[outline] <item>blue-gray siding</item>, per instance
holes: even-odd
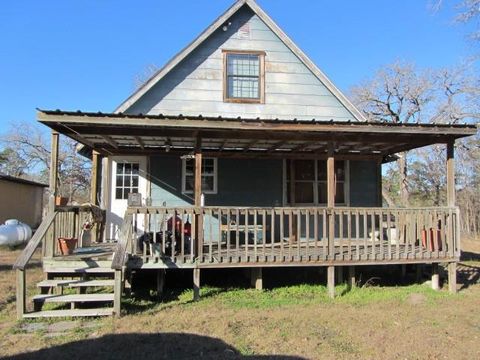
[[[157,114],[174,114],[235,117],[261,117],[267,119],[281,118],[286,119],[310,119],[315,118],[321,120],[355,120],[352,115],[310,70],[302,63],[264,22],[247,7],[244,7],[232,17],[230,29],[225,32],[220,29],[214,33],[149,91],[125,112],[130,113]],[[223,57],[222,50],[258,50],[266,52],[265,63],[265,104],[247,104],[227,103],[223,101]]]

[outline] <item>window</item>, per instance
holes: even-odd
[[[115,195],[115,199],[120,200],[128,200],[128,193],[138,193],[139,187],[139,163],[117,163],[116,168],[116,180]]]
[[[264,90],[263,79],[264,54],[259,52],[225,52],[225,93],[224,97],[226,101],[239,102],[250,102],[259,103],[263,102],[263,94]]]
[[[202,158],[202,193],[211,194],[217,193],[217,159],[213,158]],[[195,180],[195,159],[187,159],[183,160],[182,169],[182,193],[193,194],[194,190]]]
[[[296,204],[327,204],[327,160],[295,160],[293,163],[294,171],[295,191],[294,195]],[[335,161],[335,171],[336,187],[335,204],[347,204],[347,179],[348,161]],[[286,160],[286,187],[287,203],[291,205],[290,182],[291,160]]]

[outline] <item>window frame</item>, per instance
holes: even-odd
[[[205,176],[213,177],[213,190],[202,191],[202,194],[218,194],[218,159],[211,157],[202,158],[202,161],[207,160],[213,160],[213,174],[204,174],[202,165],[202,178]],[[187,161],[196,161],[193,159],[182,159],[182,194],[194,194],[194,190],[186,190],[186,183],[187,173],[186,169]]]
[[[223,101],[231,103],[242,103],[261,104],[265,103],[265,51],[245,50],[222,50],[223,54]],[[228,62],[227,60],[229,55],[254,55],[259,57],[259,98],[235,98],[229,97],[228,90]]]
[[[121,162],[116,162],[115,174],[114,195],[114,200],[121,201],[128,200],[128,194],[135,193],[133,190],[136,189],[136,193],[139,193],[140,189],[140,163],[135,161],[125,161]],[[125,165],[131,165],[131,173],[127,174],[125,171]],[[122,185],[120,186],[117,185],[117,181],[119,176],[123,177],[122,178]],[[130,186],[125,186],[125,182],[126,176],[129,176]],[[137,174],[133,174],[133,167],[134,165],[138,166]],[[133,184],[133,179],[135,176],[137,179],[137,184],[135,187]],[[117,197],[117,191],[121,189],[122,197]],[[122,172],[120,175],[118,172],[119,166],[122,166]],[[127,193],[127,197],[124,197],[125,190],[128,189],[131,191]]]
[[[314,167],[315,171],[314,176],[314,180],[296,181],[297,182],[307,182],[313,184],[313,189],[314,203],[301,203],[295,202],[295,206],[303,207],[314,206],[319,206],[326,207],[328,203],[323,203],[319,202],[319,197],[318,188],[321,183],[326,183],[326,181],[320,179],[319,175],[318,162],[321,160],[327,160],[325,159],[301,159],[304,160],[309,160],[314,162]],[[350,206],[350,160],[342,160],[337,161],[344,161],[344,166],[345,178],[341,181],[336,181],[336,186],[337,186],[343,183],[344,195],[344,202],[340,203],[335,201],[335,206],[339,206],[346,207]],[[289,181],[290,181],[287,177],[287,167],[289,163],[288,161],[295,160],[297,159],[284,159],[283,164],[283,202],[284,206],[293,206],[288,201]]]

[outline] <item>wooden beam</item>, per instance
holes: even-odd
[[[136,141],[142,150],[146,149],[145,148],[145,145],[143,141],[140,136],[134,136],[135,141]]]
[[[455,171],[454,148],[454,141],[452,141],[447,144],[447,160],[446,164],[447,180],[447,203],[449,207],[454,207],[456,199],[455,198]]]
[[[266,150],[268,153],[276,150],[277,149],[282,148],[280,147],[284,145],[289,142],[287,141],[284,140],[277,142]]]
[[[102,137],[107,143],[113,147],[113,148],[118,149],[119,147],[118,143],[109,135],[102,135]]]
[[[228,141],[228,139],[223,139],[221,144],[218,150],[220,152],[222,152],[225,148],[226,145]]]
[[[58,189],[58,165],[59,143],[59,133],[55,131],[52,131],[51,136],[51,147],[50,170],[49,189],[50,193],[49,204],[49,210],[53,213],[55,209],[55,199],[57,195]]]
[[[306,142],[304,143],[299,145],[295,147],[290,151],[292,152],[299,152],[304,150],[313,145],[317,143],[318,142]]]
[[[90,202],[95,205],[98,205],[97,197],[98,191],[98,170],[99,158],[99,154],[95,149],[92,153],[92,158],[91,179],[90,198]]]
[[[257,141],[259,140],[252,140],[243,147],[242,152],[248,152],[250,149],[252,147],[259,142]]]

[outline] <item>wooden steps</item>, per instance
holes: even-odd
[[[102,308],[80,309],[51,310],[33,312],[24,314],[24,318],[40,318],[63,317],[92,317],[109,316],[113,315],[113,308]]]
[[[86,287],[107,287],[114,286],[114,280],[112,279],[83,280],[75,279],[55,279],[53,280],[45,280],[38,283],[37,287],[43,288],[60,287],[69,287],[73,288]]]
[[[66,303],[103,302],[109,302],[114,300],[114,293],[95,293],[93,294],[70,294],[66,295],[48,294],[39,294],[32,297],[32,300],[37,303],[39,302],[58,303],[56,302]]]
[[[67,261],[61,260],[57,262],[48,259],[44,265],[45,280],[41,281],[37,284],[40,293],[32,297],[34,311],[24,313],[23,318],[71,317],[83,317],[110,316],[114,314],[113,304],[115,300],[115,272],[111,267],[111,262],[105,262],[100,265],[98,261]],[[52,304],[48,309],[42,310],[45,303]]]

